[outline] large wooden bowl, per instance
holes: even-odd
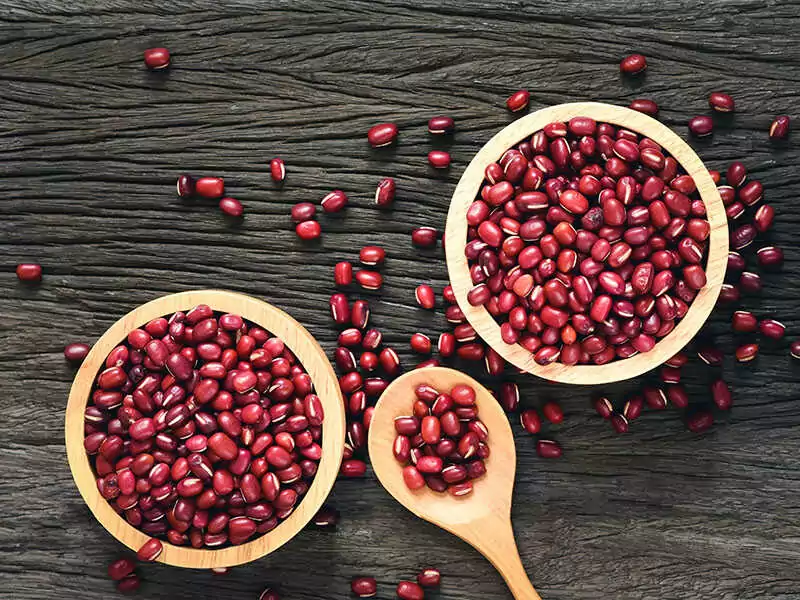
[[[725,209],[716,187],[701,159],[681,138],[665,125],[646,115],[626,108],[595,102],[580,102],[552,106],[522,117],[499,132],[481,148],[465,170],[453,195],[448,213],[445,238],[448,272],[458,305],[479,336],[506,360],[523,370],[548,380],[564,383],[588,385],[608,383],[632,378],[659,366],[683,348],[699,331],[715,306],[725,275],[728,250],[728,230]],[[710,233],[706,267],[707,282],[691,304],[688,312],[671,333],[659,341],[651,351],[603,365],[582,365],[568,366],[557,362],[543,367],[536,363],[531,352],[518,344],[507,344],[502,340],[498,323],[484,306],[471,306],[467,300],[467,294],[472,285],[465,249],[467,234],[466,212],[478,195],[487,165],[498,160],[505,151],[551,122],[565,121],[577,116],[582,116],[624,127],[650,138],[662,146],[694,180],[701,198],[705,205],[710,226]]]
[[[207,304],[216,311],[235,313],[267,330],[282,340],[297,357],[309,374],[324,407],[325,416],[323,425],[322,456],[317,473],[308,491],[291,515],[273,530],[245,544],[213,550],[174,546],[166,542],[158,561],[169,565],[202,569],[234,566],[260,558],[280,547],[302,530],[322,505],[336,480],[343,454],[345,430],[344,404],[336,376],[323,350],[307,330],[289,315],[267,303],[241,294],[219,290],[201,290],[179,293],[159,298],[134,309],[110,327],[95,344],[79,369],[71,389],[66,412],[65,427],[66,446],[70,468],[79,491],[93,514],[112,535],[135,552],[150,538],[118,515],[98,491],[93,471],[83,445],[84,414],[95,378],[110,351],[124,339],[130,331],[155,318],[190,309],[199,304]]]

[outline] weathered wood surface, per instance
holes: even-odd
[[[433,315],[413,307],[413,286],[427,280],[439,290],[446,282],[443,253],[414,251],[407,235],[415,225],[443,226],[450,193],[470,156],[512,117],[503,108],[504,97],[522,86],[533,90],[532,107],[588,99],[626,104],[636,96],[652,97],[662,106],[662,119],[685,136],[688,117],[707,112],[707,93],[720,88],[735,95],[738,113],[709,140],[692,144],[713,169],[740,158],[765,185],[767,200],[778,209],[777,229],[767,237],[788,251],[783,275],[767,276],[764,297],[746,300],[745,306],[784,321],[795,336],[799,333],[800,255],[797,245],[798,143],[774,147],[765,132],[774,114],[800,115],[800,62],[797,3],[787,1],[630,2],[621,0],[544,3],[498,2],[168,2],[5,0],[0,25],[0,213],[2,303],[0,317],[0,596],[17,600],[113,597],[104,569],[121,547],[93,520],[80,500],[67,467],[61,427],[72,371],[60,354],[65,342],[96,339],[120,314],[163,293],[215,285],[268,299],[303,322],[331,350],[335,337],[326,306],[335,261],[354,258],[361,245],[375,241],[390,249],[384,292],[371,295],[374,322],[412,363],[404,345],[412,331],[437,332],[445,326],[441,310]],[[800,598],[800,407],[797,390],[800,364],[791,364],[785,344],[765,344],[757,364],[723,369],[735,388],[735,408],[709,435],[690,435],[673,411],[645,415],[626,437],[616,436],[588,407],[589,390],[557,387],[519,376],[525,402],[535,405],[547,396],[563,401],[568,419],[554,434],[566,447],[563,461],[537,460],[530,437],[518,434],[519,472],[513,513],[522,559],[544,599],[734,599],[787,600]],[[343,515],[337,532],[307,531],[274,555],[222,577],[149,565],[139,598],[255,598],[267,583],[279,584],[286,599],[348,598],[350,577],[372,573],[381,583],[379,598],[393,598],[393,584],[432,564],[446,573],[440,599],[509,598],[500,578],[470,547],[408,514],[372,479],[339,482],[331,499]],[[209,203],[178,201],[173,192],[175,176],[181,172],[224,175],[230,193],[245,202],[247,215],[242,225],[231,224]],[[342,216],[322,217],[324,237],[320,244],[301,245],[290,228],[289,207],[299,200],[316,201],[334,187],[347,191],[352,204]],[[364,140],[368,127],[386,119],[401,124],[398,148],[372,152]],[[374,186],[386,174],[398,178],[398,200],[393,211],[379,212],[371,205]],[[616,63],[634,49],[648,54],[651,66],[642,80],[622,81]],[[162,44],[175,53],[169,73],[149,74],[141,66],[141,51]],[[424,125],[429,116],[452,114],[459,124],[455,139],[431,142]],[[20,261],[40,261],[46,280],[34,289],[18,284],[12,269]],[[455,163],[448,174],[431,173],[424,158],[431,147],[451,148]],[[694,364],[685,377],[696,401],[703,402],[712,374]],[[289,174],[282,190],[270,183],[264,163],[276,154],[286,158]],[[718,311],[711,326],[729,346],[728,311]],[[636,382],[604,390],[619,402]]]

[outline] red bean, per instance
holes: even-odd
[[[377,592],[377,583],[375,579],[371,577],[359,577],[351,580],[351,590],[354,595],[362,598],[374,596]]]
[[[712,92],[709,97],[709,104],[711,108],[717,112],[724,113],[733,112],[735,108],[735,104],[733,98],[729,95],[722,92]]]
[[[422,284],[417,287],[415,291],[415,298],[417,302],[422,308],[433,309],[435,305],[435,294],[433,289],[430,285]]]
[[[397,597],[402,600],[424,600],[424,592],[421,586],[416,583],[408,581],[401,581],[398,585],[396,591]]]
[[[451,160],[450,154],[448,152],[439,150],[433,150],[428,153],[428,161],[430,165],[434,168],[439,169],[444,169],[449,168]]]
[[[144,562],[153,562],[160,556],[163,550],[163,545],[161,541],[155,538],[151,538],[141,546],[137,552],[137,558]]]
[[[117,590],[123,594],[127,594],[135,592],[140,586],[140,579],[134,572],[121,580],[117,582]]]
[[[769,338],[778,340],[784,337],[786,329],[785,325],[773,319],[765,319],[759,322],[758,327],[761,334]]]
[[[700,433],[712,428],[714,420],[713,414],[704,410],[694,412],[687,420],[687,428],[694,433]]]
[[[76,342],[77,343],[71,343],[65,346],[63,353],[66,359],[71,362],[80,362],[84,360],[90,351],[90,347],[88,344]]]
[[[763,196],[763,186],[758,180],[751,180],[739,189],[738,196],[740,201],[747,206],[753,206],[761,200]]]
[[[530,98],[530,93],[526,90],[519,90],[507,98],[506,103],[507,108],[512,112],[517,112],[527,108]]]
[[[536,446],[536,450],[538,455],[543,458],[558,458],[562,456],[562,450],[560,446],[557,442],[550,440],[539,440]]]
[[[619,434],[626,433],[629,429],[629,423],[626,417],[623,415],[615,413],[611,417],[610,421],[615,431]]]
[[[339,512],[334,508],[324,504],[321,509],[316,513],[312,520],[312,522],[316,527],[325,529],[330,528],[334,528],[338,523],[340,519]]]
[[[783,264],[784,256],[783,252],[780,248],[773,246],[763,247],[757,251],[757,258],[760,266],[767,268],[778,268]]]
[[[627,423],[636,419],[641,415],[645,402],[643,397],[638,395],[630,398],[625,404],[621,415],[626,419]]]
[[[160,47],[158,48],[152,48],[144,50],[144,61],[147,68],[151,70],[160,70],[166,68],[170,65],[170,53],[168,49]]]
[[[730,164],[726,172],[726,179],[729,185],[739,189],[747,178],[747,170],[743,163],[737,161]]]
[[[315,221],[307,221],[297,224],[295,229],[297,236],[303,240],[308,241],[319,238],[321,234],[321,227],[319,223]]]
[[[410,345],[413,351],[420,354],[428,354],[431,352],[432,346],[430,338],[422,333],[416,333],[411,336]]]
[[[771,206],[764,204],[758,208],[754,216],[754,225],[759,233],[763,233],[767,231],[771,228],[774,218],[775,211]]]
[[[242,204],[236,199],[228,197],[220,199],[219,206],[222,212],[231,217],[242,217],[244,210]]]
[[[609,400],[605,397],[601,397],[594,401],[594,406],[599,415],[605,419],[610,419],[614,411],[613,410],[613,406]]]
[[[393,123],[384,123],[373,126],[368,132],[368,141],[373,148],[377,148],[389,145],[395,142],[399,132],[397,125]]]
[[[432,117],[428,122],[428,129],[429,133],[436,135],[450,134],[454,131],[455,125],[454,120],[448,116],[438,116],[436,117]]]
[[[732,327],[734,331],[741,333],[750,333],[755,332],[758,326],[758,320],[753,313],[745,311],[737,311],[733,313],[732,322]]]
[[[717,380],[711,385],[712,398],[717,407],[721,410],[729,410],[732,405],[732,396],[730,390],[727,385],[723,380]]]
[[[135,568],[135,564],[133,560],[127,557],[125,558],[121,558],[111,563],[108,568],[108,576],[114,581],[120,581],[132,573]]]
[[[337,213],[344,209],[348,202],[348,198],[344,192],[340,190],[334,190],[322,198],[321,203],[324,212],[329,213]]]
[[[280,183],[284,181],[286,176],[286,171],[285,164],[283,160],[279,158],[275,158],[270,161],[269,168],[270,166],[270,173],[271,177],[275,182]]]
[[[336,285],[343,286],[351,285],[353,278],[353,269],[352,264],[346,261],[343,261],[336,264],[334,270],[334,278]]]
[[[758,355],[759,348],[758,344],[745,344],[738,347],[735,352],[735,357],[737,361],[741,363],[753,361]]]
[[[366,463],[363,461],[354,459],[342,461],[340,472],[343,476],[348,478],[363,477],[366,473]]]
[[[16,266],[16,273],[18,280],[26,282],[39,282],[42,278],[42,269],[41,265],[33,263],[23,263]]]
[[[629,108],[646,114],[653,117],[656,117],[658,113],[658,105],[654,101],[646,99],[635,99],[630,103]]]
[[[402,473],[405,485],[412,490],[420,489],[426,485],[425,479],[418,469],[414,466],[408,465],[403,468]]]
[[[376,189],[375,200],[376,205],[383,207],[391,206],[394,200],[396,191],[396,182],[391,178],[386,178],[380,181]]]
[[[176,181],[176,192],[179,197],[186,198],[193,196],[195,193],[195,181],[189,174],[181,174]]]
[[[224,193],[224,182],[223,178],[215,177],[200,177],[195,182],[195,193],[203,198],[214,199],[222,197]]]
[[[439,587],[441,583],[441,574],[439,570],[434,568],[425,568],[417,576],[417,581],[420,586],[427,587]]]
[[[689,130],[695,137],[703,137],[713,133],[713,121],[710,117],[704,116],[698,116],[691,119],[688,124]]]
[[[620,63],[620,69],[622,73],[629,75],[634,75],[643,72],[647,67],[646,57],[641,54],[632,54],[625,57]]]
[[[384,249],[378,246],[365,246],[360,250],[359,257],[361,263],[370,266],[375,266],[383,263],[386,253]]]
[[[412,230],[412,243],[418,247],[429,248],[435,246],[438,237],[438,233],[433,227],[420,227]]]
[[[771,140],[782,140],[788,137],[790,126],[790,117],[783,115],[775,118],[769,128],[769,136]]]
[[[538,433],[541,429],[541,420],[537,412],[533,409],[523,410],[520,416],[521,423],[526,432],[533,434]]]
[[[307,202],[302,202],[294,205],[291,210],[291,216],[294,222],[298,224],[306,221],[310,221],[314,219],[316,215],[316,207],[313,203]]]

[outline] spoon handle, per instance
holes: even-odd
[[[526,572],[521,560],[512,529],[510,519],[497,518],[494,514],[480,529],[483,535],[473,536],[467,536],[473,539],[466,539],[487,558],[502,576],[516,600],[542,600],[533,586]]]

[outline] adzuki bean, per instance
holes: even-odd
[[[517,112],[527,108],[530,98],[530,93],[526,90],[519,90],[507,98],[506,103],[507,108],[512,112]]]
[[[39,282],[42,278],[42,266],[34,263],[25,263],[17,265],[16,270],[17,278],[21,281],[30,283],[33,282]]]
[[[436,117],[432,117],[428,122],[428,129],[429,133],[436,135],[451,134],[455,128],[455,122],[450,116],[438,116]]]
[[[788,137],[790,126],[790,117],[783,115],[775,118],[771,124],[769,130],[769,136],[771,140],[781,140]]]
[[[734,112],[735,108],[735,102],[731,96],[722,92],[712,92],[709,97],[709,104],[711,108],[717,112],[724,113]]]
[[[243,205],[237,199],[230,197],[225,197],[220,200],[219,205],[221,211],[225,214],[232,217],[240,217],[243,215],[244,211]]]
[[[373,126],[368,132],[368,141],[373,148],[377,148],[390,145],[395,142],[399,131],[397,125],[393,123],[384,123]]]
[[[77,343],[71,343],[65,346],[63,353],[66,359],[71,362],[80,362],[84,360],[90,351],[90,347],[88,344],[75,342]]]
[[[144,51],[144,61],[147,68],[151,70],[160,70],[170,66],[170,51],[166,48],[160,47],[158,48],[151,48]]]
[[[359,577],[351,580],[351,590],[353,594],[361,598],[373,597],[377,592],[377,583],[375,579],[371,577]]]
[[[270,169],[270,173],[272,180],[277,183],[281,183],[285,180],[286,176],[286,169],[285,164],[283,160],[279,158],[275,158],[271,160],[269,165]]]
[[[641,54],[632,54],[625,57],[620,63],[620,71],[625,74],[630,75],[638,74],[644,71],[647,67],[647,61],[645,56]]]

